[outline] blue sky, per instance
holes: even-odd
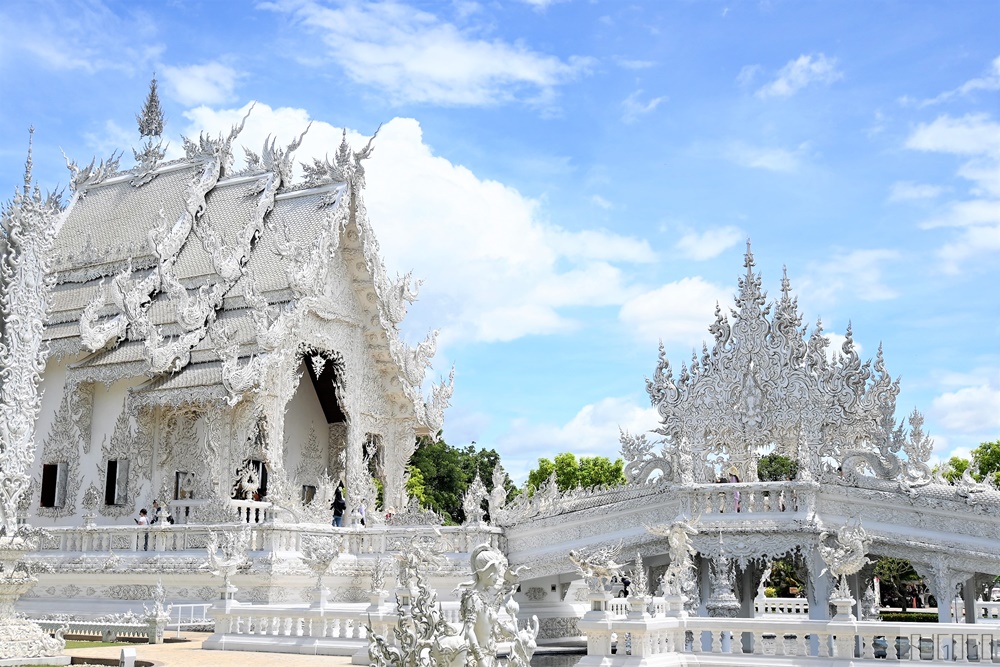
[[[67,181],[60,150],[80,162],[139,145],[134,118],[156,71],[173,155],[179,154],[181,136],[226,129],[257,102],[241,140],[256,150],[269,133],[286,142],[313,120],[299,159],[334,151],[342,127],[358,142],[382,125],[368,169],[368,208],[391,273],[411,270],[425,281],[404,328],[414,342],[432,328],[443,329],[435,373],[457,368],[456,390],[444,434],[450,443],[496,447],[511,475],[520,480],[539,457],[563,451],[616,456],[618,426],[641,430],[656,424],[643,388],[661,338],[676,365],[707,337],[716,299],[731,303],[748,236],[769,293],[776,294],[785,265],[807,322],[819,318],[836,341],[850,322],[865,359],[883,342],[888,370],[902,378],[898,417],[923,410],[940,457],[1000,436],[1000,8],[997,2],[552,2],[176,2],[5,3],[0,8],[0,178],[12,190],[21,180],[29,125],[35,125],[35,174],[47,188]]]

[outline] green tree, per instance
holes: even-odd
[[[427,504],[426,489],[426,482],[420,469],[412,465],[406,467],[409,474],[405,487],[407,497],[414,497],[422,506]]]
[[[905,607],[907,596],[915,594],[922,585],[922,579],[907,560],[891,557],[878,557],[873,574],[879,578],[883,601],[893,606]]]
[[[953,456],[942,466],[942,476],[949,482],[953,484],[957,483],[970,465],[970,460],[959,457]]]
[[[492,478],[495,467],[500,465],[499,456],[495,450],[482,448],[477,449],[474,443],[463,448],[452,447],[445,442],[439,433],[436,439],[421,437],[410,461],[411,478],[407,488],[409,494],[411,485],[417,490],[423,490],[421,504],[441,514],[449,524],[460,524],[466,520],[461,499],[477,474],[481,478],[488,491],[492,490]],[[419,475],[419,482],[413,479]],[[508,497],[511,491],[508,487]]]
[[[988,476],[992,475],[995,482],[1000,484],[1000,439],[990,442],[983,442],[977,448],[972,451],[972,461],[978,469],[978,473],[977,478],[981,480]]]
[[[797,461],[787,456],[774,452],[772,452],[760,458],[757,465],[758,479],[766,482],[777,481],[794,480],[798,474],[799,465]]]
[[[602,456],[588,456],[577,458],[573,453],[566,452],[555,455],[554,461],[542,457],[538,461],[538,466],[529,472],[525,487],[528,492],[533,494],[555,471],[557,487],[561,492],[580,487],[584,488],[601,485],[614,486],[623,484],[627,481],[623,473],[624,463],[620,458],[614,461]]]

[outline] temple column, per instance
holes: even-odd
[[[830,620],[829,601],[834,583],[830,574],[822,572],[827,568],[815,546],[810,546],[804,555],[807,575],[806,589],[809,606],[809,618],[813,620]]]
[[[966,623],[977,623],[977,618],[975,606],[976,596],[978,589],[977,582],[978,576],[974,575],[962,583],[962,594],[964,606]]]

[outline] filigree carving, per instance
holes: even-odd
[[[832,547],[825,544],[830,535],[826,532],[821,533],[818,547],[820,555],[828,569],[838,582],[837,587],[833,595],[839,598],[851,598],[851,593],[846,577],[859,571],[865,565],[870,562],[866,555],[870,546],[871,540],[859,521],[853,521],[842,526],[837,530],[836,539],[836,544]]]
[[[654,457],[651,443],[623,434],[623,450],[633,482],[643,480],[643,471],[670,464],[681,481],[710,482],[718,469],[733,470],[742,481],[756,481],[756,462],[760,454],[773,450],[798,460],[802,477],[815,479],[828,470],[842,469],[847,482],[868,475],[913,487],[929,482],[926,460],[931,451],[919,414],[911,416],[909,436],[894,420],[898,381],[893,381],[885,369],[880,348],[874,363],[860,363],[849,326],[840,352],[828,360],[826,350],[828,343],[819,324],[807,339],[787,275],[782,278],[781,298],[768,305],[748,244],[745,260],[746,274],[740,280],[731,321],[717,306],[715,322],[708,328],[715,340],[710,352],[706,345],[676,377],[661,345],[658,363],[653,377],[647,381],[647,391],[663,422],[656,431],[664,452]],[[908,460],[899,459],[900,450],[907,452]]]
[[[570,550],[568,555],[569,559],[577,568],[584,578],[591,592],[602,593],[609,587],[612,579],[620,576],[624,565],[616,561],[624,546],[623,541],[617,544],[602,547],[592,552],[578,552],[574,550]]]
[[[60,193],[43,196],[38,186],[33,184],[30,141],[22,189],[15,190],[14,198],[0,207],[0,313],[3,324],[0,331],[0,427],[0,530],[12,536],[18,528],[18,508],[31,483],[30,470],[35,457],[35,425],[41,406],[41,398],[38,388],[45,361],[46,352],[42,344],[42,326],[49,303],[51,280],[47,278],[48,260],[62,206]]]
[[[136,513],[136,500],[139,494],[141,481],[150,479],[152,468],[152,449],[153,415],[152,410],[144,409],[136,410],[127,399],[116,421],[110,440],[106,439],[102,446],[102,461],[98,471],[100,488],[106,488],[107,478],[107,464],[108,460],[127,461],[128,468],[124,482],[125,494],[120,503],[111,505],[102,504],[99,511],[103,516],[116,517],[128,516]]]
[[[39,516],[53,517],[72,516],[76,514],[76,504],[81,481],[79,466],[81,454],[89,453],[91,440],[90,434],[93,404],[93,387],[90,383],[81,385],[67,384],[64,389],[63,397],[50,430],[43,443],[41,458],[43,463],[56,463],[66,468],[60,473],[65,475],[64,487],[59,491],[63,501],[61,505],[50,507],[39,506],[36,512]]]

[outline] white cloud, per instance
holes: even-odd
[[[709,339],[708,327],[713,323],[716,303],[729,303],[732,298],[731,291],[696,276],[669,283],[658,288],[638,295],[626,302],[619,312],[619,320],[640,339],[650,341],[662,340],[666,343],[675,343],[691,346],[700,346],[701,342]]]
[[[843,73],[836,69],[837,62],[835,58],[828,58],[823,53],[811,55],[802,55],[798,58],[787,63],[778,73],[777,78],[757,90],[755,94],[758,98],[779,97],[789,97],[808,85],[815,82],[828,84],[843,78]],[[747,70],[741,71],[741,78]]]
[[[930,123],[921,123],[905,142],[907,148],[924,151],[940,152],[963,155],[983,155],[995,157],[1000,155],[1000,124],[994,122],[986,113],[974,113],[957,118],[947,115],[940,116]]]
[[[730,144],[725,151],[726,157],[735,163],[745,167],[778,172],[794,172],[800,167],[800,158],[808,147],[807,144],[802,144],[794,151],[778,148],[772,148],[752,146],[738,141]]]
[[[594,194],[590,197],[590,201],[597,206],[605,210],[609,210],[613,207],[612,203],[601,195]]]
[[[90,74],[104,70],[112,70],[131,75],[149,75],[163,48],[157,37],[155,25],[144,12],[116,12],[101,2],[76,3],[69,12],[64,8],[46,8],[35,3],[16,3],[0,3],[0,63],[10,56],[27,55],[34,64],[40,64],[48,69],[78,71]]]
[[[280,0],[260,6],[290,14],[309,29],[318,32],[326,44],[329,56],[357,83],[381,89],[394,101],[476,106],[494,104],[518,99],[545,105],[551,103],[556,87],[584,73],[593,62],[588,58],[572,57],[566,60],[534,51],[522,43],[480,38],[425,11],[395,2],[350,3],[334,8],[311,1],[297,2]]]
[[[667,98],[663,96],[652,98],[647,103],[640,100],[643,91],[640,89],[629,95],[621,104],[623,111],[623,122],[628,123],[635,122],[639,117],[648,114],[654,110]]]
[[[938,104],[959,96],[966,96],[976,91],[993,91],[1000,90],[1000,55],[991,62],[990,68],[985,76],[972,79],[953,90],[942,93],[933,98],[927,99],[920,102],[919,107],[925,107]]]
[[[698,261],[712,259],[739,242],[745,236],[739,228],[732,226],[724,227],[708,229],[701,233],[690,231],[684,234],[674,246],[686,257]]]
[[[892,184],[889,197],[889,201],[893,202],[918,200],[925,199],[931,199],[937,197],[944,192],[944,187],[927,184],[919,184],[907,181],[899,181]]]
[[[620,305],[635,293],[628,276],[619,265],[652,261],[656,257],[646,241],[598,229],[572,231],[544,222],[540,203],[497,181],[481,179],[466,168],[434,154],[424,142],[418,121],[397,117],[384,125],[374,143],[374,154],[366,164],[366,204],[390,274],[411,269],[425,281],[416,308],[448,313],[448,321],[428,321],[418,326],[442,326],[442,343],[458,340],[506,341],[525,336],[570,332],[579,324],[561,313],[560,308]],[[238,142],[257,151],[272,132],[285,144],[304,130],[310,119],[305,109],[273,108],[257,103]],[[341,140],[341,129],[316,120],[296,154],[296,163],[335,152]],[[247,109],[214,110],[201,106],[185,114],[191,122],[188,132],[227,130],[242,118]],[[350,132],[347,138],[357,146],[367,139]]]
[[[829,345],[826,349],[827,358],[832,361],[835,355],[839,354],[843,355],[843,345],[846,340],[846,336],[829,331],[822,335],[829,341]],[[863,354],[863,346],[855,339],[852,343],[855,351],[861,358]]]
[[[233,68],[218,62],[207,63],[180,67],[163,66],[163,75],[168,94],[182,104],[187,106],[208,105],[216,105],[232,100],[235,86],[242,75]]]
[[[626,58],[619,56],[614,56],[614,62],[624,69],[635,70],[647,69],[652,67],[656,64],[654,61],[633,59]]]
[[[762,67],[758,64],[743,66],[737,76],[737,81],[741,87],[746,87],[752,85],[756,78],[762,71]]]
[[[995,384],[985,384],[976,386],[965,387],[956,391],[943,393],[933,399],[931,413],[937,421],[950,430],[961,433],[984,434],[996,433],[1000,428],[1000,388]]]
[[[967,197],[950,202],[932,218],[921,223],[924,228],[945,227],[958,228],[958,232],[939,249],[943,271],[950,273],[958,273],[969,265],[978,266],[982,264],[968,261],[983,255],[991,256],[1000,251],[1000,124],[984,113],[971,113],[958,118],[943,114],[931,122],[918,125],[905,142],[906,147],[913,150],[959,155],[968,158],[957,171],[957,175],[970,183]]]
[[[517,483],[523,482],[530,470],[536,466],[539,458],[553,458],[556,454],[569,451],[579,456],[598,455],[614,460],[620,456],[619,429],[624,429],[634,434],[644,433],[658,426],[658,415],[652,407],[640,407],[628,398],[610,397],[585,406],[569,421],[563,425],[549,424],[531,424],[524,421],[515,422],[509,432],[499,439],[496,448],[504,453],[503,465],[505,469]]]
[[[817,304],[824,303],[832,303],[842,300],[852,298],[864,301],[878,301],[896,298],[899,293],[884,282],[883,271],[886,265],[899,259],[900,255],[898,251],[885,249],[871,249],[836,253],[828,262],[811,264],[807,275],[800,283],[800,292],[808,302]]]

